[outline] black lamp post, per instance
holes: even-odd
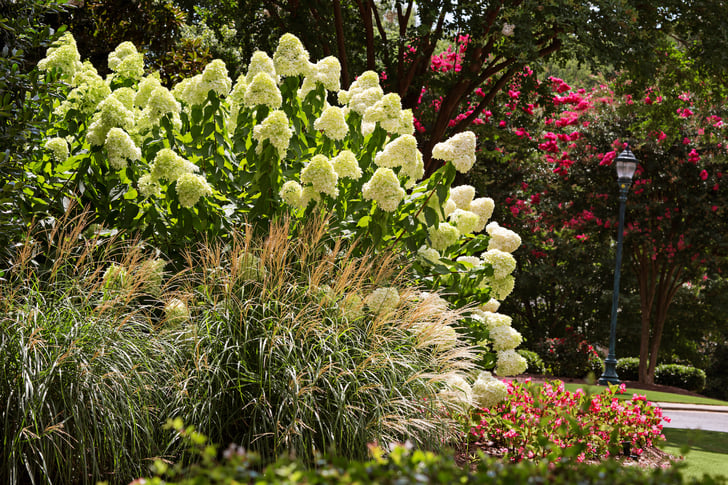
[[[616,166],[618,181],[620,192],[619,199],[620,203],[616,261],[612,306],[610,333],[609,352],[605,362],[605,369],[598,381],[600,385],[613,384],[619,384],[620,381],[616,372],[616,367],[617,361],[615,352],[616,338],[616,329],[618,306],[620,271],[622,256],[623,237],[626,202],[629,189],[638,162],[628,146],[616,159]]]

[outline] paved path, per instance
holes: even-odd
[[[663,414],[671,419],[671,423],[663,423],[663,427],[687,429],[700,429],[708,431],[716,431],[728,433],[728,406],[695,405],[674,403],[655,403],[663,409]]]

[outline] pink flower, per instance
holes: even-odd
[[[700,173],[700,177],[703,181],[707,180],[708,176],[708,174],[707,170],[703,169]]]

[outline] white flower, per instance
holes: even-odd
[[[357,293],[350,293],[345,296],[340,305],[340,309],[343,316],[350,322],[363,318],[365,314],[363,310],[364,304],[363,300]]]
[[[515,24],[505,23],[504,24],[502,28],[502,34],[507,37],[512,36],[514,32],[515,28]]]
[[[366,109],[363,116],[363,121],[369,123],[374,123],[379,122],[381,127],[391,134],[396,131],[399,127],[401,123],[400,118],[400,114],[402,110],[401,99],[399,95],[395,93],[388,93],[380,98],[377,102]]]
[[[144,174],[139,178],[138,183],[138,191],[141,196],[145,198],[152,196],[160,196],[161,192],[161,188],[159,184],[154,180],[151,174]]]
[[[45,71],[49,71],[53,69],[57,69],[61,71],[63,76],[69,80],[73,79],[76,72],[82,68],[80,57],[75,40],[70,32],[66,32],[47,49],[46,53],[46,57],[38,62],[38,69]]]
[[[238,277],[245,280],[252,280],[263,281],[267,274],[267,271],[263,263],[260,258],[248,252],[244,252],[237,258],[236,263],[238,270]]]
[[[489,337],[493,344],[493,350],[500,351],[513,349],[519,346],[522,342],[522,336],[518,331],[509,326],[496,326],[490,332]]]
[[[456,374],[447,377],[445,383],[447,387],[439,393],[439,397],[444,401],[459,408],[462,411],[466,411],[472,404],[472,388],[464,378]]]
[[[510,295],[514,288],[515,284],[515,279],[511,274],[501,279],[487,278],[486,284],[490,287],[492,296],[499,300],[503,300]]]
[[[122,101],[112,95],[103,100],[97,107],[97,112],[94,116],[94,121],[99,120],[106,128],[117,127],[123,128],[127,130],[133,127],[135,119],[134,114],[131,110],[126,107]]]
[[[303,169],[301,173],[301,182],[312,187],[317,193],[325,193],[335,198],[338,194],[337,184],[338,182],[338,176],[331,163],[325,155],[317,154],[310,161]]]
[[[260,125],[256,125],[253,130],[253,138],[259,142],[256,148],[256,153],[261,153],[263,146],[263,141],[267,140],[275,147],[280,158],[284,158],[288,149],[293,132],[289,125],[289,121],[285,113],[280,110],[274,110],[266,117]]]
[[[469,210],[477,214],[479,218],[479,222],[474,231],[477,233],[481,232],[486,226],[487,222],[492,215],[495,205],[493,199],[484,197],[480,197],[471,201]]]
[[[181,300],[173,297],[165,306],[164,309],[166,322],[171,325],[178,325],[184,323],[190,319],[190,313],[186,303]]]
[[[507,385],[503,382],[495,378],[488,372],[482,372],[478,377],[472,387],[472,394],[474,403],[481,408],[489,408],[496,405],[506,399],[507,395]]]
[[[309,54],[303,46],[300,40],[292,34],[286,33],[280,38],[278,46],[273,56],[273,60],[277,75],[284,76],[308,75],[312,68],[309,59]]]
[[[466,263],[470,265],[475,268],[479,267],[482,263],[480,259],[478,257],[465,255],[461,256],[456,259],[457,262]]]
[[[493,277],[496,279],[502,279],[511,274],[516,269],[516,260],[511,254],[497,249],[491,249],[481,255],[482,260],[487,263],[491,264],[494,271]]]
[[[115,50],[108,55],[108,66],[111,71],[122,77],[136,80],[141,79],[144,73],[144,59],[142,54],[138,52],[136,48],[132,42],[126,41],[118,45]]]
[[[362,115],[366,112],[367,108],[373,105],[382,98],[384,94],[382,88],[378,86],[370,88],[350,94],[350,99],[348,105],[352,110]]]
[[[481,305],[480,305],[479,309],[484,312],[493,313],[497,312],[500,306],[500,302],[495,299],[491,298],[489,301]],[[510,325],[510,323],[507,324]]]
[[[341,66],[339,61],[336,57],[328,56],[314,65],[312,70],[306,77],[303,84],[300,89],[298,94],[301,99],[305,98],[309,91],[315,89],[317,83],[321,83],[327,91],[338,91],[340,88],[340,78]]]
[[[330,106],[323,110],[321,116],[314,121],[314,129],[324,132],[324,135],[333,140],[342,140],[346,135],[349,129],[345,119],[344,113],[342,108]]]
[[[460,234],[457,228],[447,223],[440,223],[437,227],[433,226],[429,227],[428,231],[432,247],[439,251],[444,251],[456,243],[460,237]]]
[[[157,88],[162,86],[161,82],[158,76],[150,75],[145,77],[139,82],[137,91],[134,100],[134,105],[141,108],[145,107],[152,92]]]
[[[370,180],[364,184],[362,191],[364,198],[368,200],[374,200],[381,209],[388,212],[392,212],[396,210],[399,204],[405,195],[405,191],[401,187],[398,178],[391,169],[379,167],[375,172]]]
[[[176,181],[184,174],[199,170],[196,166],[192,164],[169,148],[164,148],[157,153],[153,161],[151,168],[151,175],[154,181],[162,180],[166,180],[171,183]]]
[[[451,188],[450,192],[450,196],[449,200],[453,201],[458,209],[466,210],[470,210],[470,205],[475,195],[475,187],[468,185],[461,185],[456,187]]]
[[[133,112],[134,108],[134,99],[137,93],[132,89],[128,87],[119,87],[112,92],[111,95],[122,103],[125,108]]]
[[[288,205],[294,207],[301,208],[301,205],[303,188],[297,181],[290,180],[285,182],[279,191],[279,195],[284,202]]]
[[[210,90],[214,91],[218,96],[223,97],[228,95],[232,86],[232,81],[228,75],[228,71],[224,62],[219,59],[215,59],[206,65],[202,73],[199,88],[204,94],[205,99]]]
[[[177,101],[169,90],[162,86],[160,86],[153,89],[148,98],[148,102],[143,112],[143,116],[147,118],[151,123],[156,124],[164,115],[169,114],[175,115],[180,113],[181,109],[181,105]]]
[[[257,51],[252,54],[247,73],[244,78],[244,83],[249,85],[257,74],[262,72],[268,74],[273,79],[277,78],[274,62],[268,55],[268,54],[262,51]],[[243,79],[241,76],[237,81],[239,84]]]
[[[369,88],[379,87],[379,77],[377,73],[373,71],[366,71],[359,76],[350,86],[348,91],[344,90],[340,90],[338,94],[338,98],[340,105],[349,104],[353,96]]]
[[[308,207],[311,202],[318,203],[321,199],[320,193],[313,187],[308,185],[303,188],[301,196],[300,208],[304,209]]]
[[[440,254],[436,249],[423,246],[418,249],[418,256],[424,260],[432,264],[440,264]]]
[[[479,221],[478,215],[468,210],[457,209],[451,213],[449,219],[450,223],[456,227],[461,234],[469,234],[474,233]]]
[[[176,191],[181,205],[186,208],[190,208],[196,204],[201,197],[212,195],[212,189],[204,177],[198,174],[184,173],[176,180]]]
[[[496,328],[502,326],[510,327],[512,320],[508,315],[492,312],[485,312],[484,319],[489,332],[491,332]]]
[[[229,99],[232,105],[237,106],[244,104],[244,96],[247,89],[248,84],[246,80],[246,76],[241,74],[238,78],[234,84],[232,89],[229,95]]]
[[[259,105],[265,105],[272,109],[279,109],[282,103],[282,95],[275,81],[271,76],[264,72],[259,72],[248,85],[244,95],[244,103],[246,107],[253,108]]]
[[[497,362],[495,370],[496,374],[503,377],[517,375],[523,373],[527,367],[527,361],[519,354],[515,350],[511,349],[497,352]]]
[[[44,144],[44,148],[50,151],[54,159],[59,162],[65,162],[69,155],[69,147],[67,141],[63,138],[59,137],[55,137],[50,139]]]
[[[358,162],[354,153],[349,150],[344,150],[331,160],[331,162],[337,174],[340,178],[348,178],[353,180],[357,180],[361,178],[362,172]]]
[[[399,294],[396,288],[392,287],[383,287],[375,290],[369,295],[366,298],[364,302],[371,311],[378,314],[386,314],[396,309],[399,304],[400,300]]]
[[[499,226],[497,222],[491,222],[486,227],[486,231],[491,237],[489,241],[488,250],[493,249],[498,249],[502,251],[510,253],[516,250],[521,245],[521,239],[519,235],[513,231]]]
[[[413,113],[411,109],[401,110],[400,114],[398,126],[393,131],[393,133],[404,135],[411,135],[415,132],[414,119]]]
[[[458,207],[452,199],[448,198],[443,207],[443,212],[445,217],[449,217]]]
[[[109,158],[110,165],[116,170],[121,170],[127,167],[127,160],[139,160],[141,157],[141,150],[135,144],[127,133],[120,128],[115,127],[109,130],[105,141],[105,145]]]
[[[415,171],[419,161],[423,158],[417,147],[417,142],[413,135],[404,135],[398,137],[387,144],[382,151],[375,156],[374,162],[377,166],[390,168],[401,167],[408,173]]]
[[[458,172],[464,173],[468,172],[476,160],[475,152],[476,144],[476,137],[472,131],[458,133],[446,141],[436,144],[432,153],[433,158],[442,160],[452,162]]]

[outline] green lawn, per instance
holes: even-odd
[[[655,402],[686,403],[693,404],[719,405],[728,406],[728,402],[704,397],[699,397],[655,391],[649,391],[638,389],[627,388],[625,393],[619,397],[629,400],[633,394],[645,395],[648,400]],[[585,384],[571,383],[565,383],[566,389],[572,392],[580,388],[585,390],[589,389],[593,393],[599,393],[604,387],[594,385],[590,386]]]
[[[706,473],[712,476],[721,475],[728,477],[728,433],[724,433],[712,431],[664,428],[663,432],[668,440],[660,446],[664,451],[676,456],[685,456],[683,474],[685,478],[693,477],[700,478]]]

